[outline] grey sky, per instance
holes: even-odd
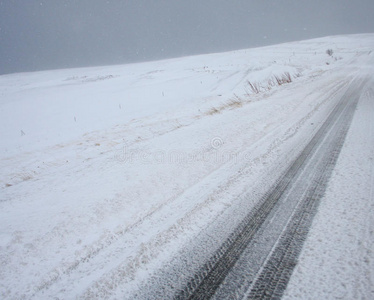
[[[253,47],[329,35],[374,32],[374,0],[202,0],[40,0],[0,0],[0,74],[24,71],[123,63],[222,51]]]

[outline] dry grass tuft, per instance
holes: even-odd
[[[230,108],[238,108],[243,106],[243,102],[242,101],[238,96],[234,94],[234,98],[229,100],[226,104],[225,107]]]
[[[255,82],[253,82],[253,83],[248,80],[247,81],[247,85],[252,93],[256,94],[260,93],[261,89],[261,87],[259,83]],[[249,94],[247,90],[246,89],[247,94]]]
[[[225,103],[217,107],[213,107],[204,114],[207,115],[213,115],[218,114],[225,110],[229,109],[233,109],[242,107],[246,103],[252,102],[251,101],[250,97],[254,94],[259,94],[262,92],[271,90],[275,86],[280,86],[284,84],[291,83],[293,78],[289,72],[285,72],[280,76],[275,75],[270,78],[264,86],[257,82],[252,82],[247,79],[244,89],[245,93],[243,98],[241,98],[235,94],[233,98],[230,99]],[[297,77],[302,76],[298,74],[294,76]]]
[[[208,111],[205,113],[208,115],[212,115],[219,114],[221,112],[220,109],[216,108],[217,107],[213,107]]]
[[[278,77],[280,76],[274,76],[275,79],[278,85],[280,86],[287,83],[291,83],[292,81],[292,80],[291,76],[289,72],[285,72],[282,76]]]

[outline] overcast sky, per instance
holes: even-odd
[[[24,71],[124,63],[246,48],[330,35],[374,32],[374,0],[142,0],[0,0],[0,74]]]

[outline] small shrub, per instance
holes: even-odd
[[[326,52],[327,55],[332,56],[333,54],[333,50],[331,49],[327,49]]]

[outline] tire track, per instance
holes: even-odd
[[[286,230],[279,240],[277,245],[251,289],[248,299],[261,299],[280,298],[282,295],[292,274],[292,272],[297,263],[297,259],[301,251],[303,243],[306,238],[314,216],[315,216],[320,200],[323,196],[328,182],[339,155],[357,103],[358,97],[347,107],[344,117],[339,119],[342,121],[336,124],[339,128],[339,132],[333,136],[334,140],[331,152],[320,160],[317,171],[312,178],[313,185],[311,185],[289,223]]]
[[[269,217],[276,206],[280,207],[279,200],[293,189],[293,185],[310,171],[305,166],[312,165],[319,166],[314,172],[311,178],[312,185],[303,193],[303,197],[296,202],[296,208],[290,207],[292,211],[296,210],[287,227],[282,233],[281,238],[277,237],[273,238],[273,244],[278,243],[273,250],[264,267],[260,270],[260,274],[255,280],[252,290],[249,294],[249,298],[264,298],[281,295],[290,277],[303,241],[306,236],[312,220],[318,206],[318,202],[324,192],[327,182],[341,149],[358,101],[358,92],[363,85],[353,81],[344,96],[309,143],[271,190],[265,195],[255,209],[251,211],[228,239],[224,242],[219,250],[201,268],[189,281],[185,288],[176,295],[174,299],[209,299],[214,295],[242,254],[256,234],[265,223],[269,224]],[[245,295],[239,293],[236,298],[240,298]],[[232,293],[235,288],[228,289]],[[276,222],[271,226],[278,226]]]

